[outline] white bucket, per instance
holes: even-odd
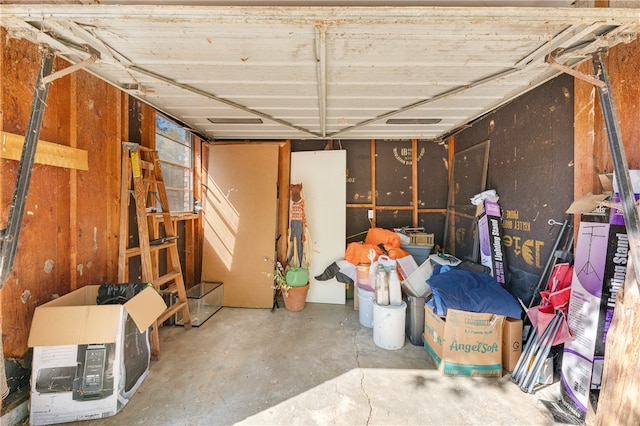
[[[369,328],[372,328],[373,314],[373,305],[375,296],[374,292],[365,290],[362,287],[358,287],[358,300],[359,320],[362,326]]]
[[[403,301],[401,305],[390,305],[382,306],[374,303],[373,308],[373,338],[376,345],[384,349],[395,350],[400,349],[404,346],[405,340],[406,302]]]

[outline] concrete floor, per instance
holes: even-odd
[[[303,312],[290,312],[282,308],[275,310],[224,308],[198,328],[164,327],[160,329],[161,353],[159,360],[152,363],[149,375],[125,408],[115,416],[106,419],[73,423],[81,426],[138,425],[302,425],[323,424],[364,425],[374,424],[439,425],[552,425],[555,421],[539,399],[558,400],[555,384],[532,394],[523,393],[506,375],[500,379],[442,377],[423,347],[413,345],[407,340],[403,349],[392,351],[374,345],[371,329],[360,326],[358,314],[351,302],[346,305],[307,304]]]

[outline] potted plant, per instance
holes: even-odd
[[[273,272],[266,274],[273,279],[273,288],[278,295],[278,293],[282,295],[286,309],[294,312],[302,310],[305,306],[306,298],[309,287],[308,272],[306,269],[294,267],[285,269],[280,261],[275,261]]]
[[[290,267],[286,269],[285,280],[285,284],[289,287],[287,291],[283,296],[286,308],[291,311],[297,311],[301,310],[305,307],[306,299],[309,287],[309,274],[307,269],[300,267]]]

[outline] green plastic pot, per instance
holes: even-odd
[[[300,287],[306,285],[309,281],[309,273],[307,269],[299,267],[291,267],[286,273],[285,279],[287,284],[292,287]]]

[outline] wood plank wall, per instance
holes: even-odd
[[[2,291],[3,337],[5,357],[23,358],[28,349],[26,345],[32,315],[36,306],[84,285],[105,282],[117,267],[117,235],[109,231],[109,221],[114,213],[113,202],[117,200],[118,170],[109,160],[119,144],[120,91],[81,70],[51,83],[39,139],[88,150],[89,171],[79,171],[38,164],[34,166],[14,268]],[[2,130],[24,135],[32,102],[34,86],[41,59],[38,47],[26,41],[10,39],[2,31],[3,81]],[[19,163],[12,160],[2,160],[1,206],[3,228],[6,223]],[[54,70],[59,70],[69,65],[64,61],[56,58]]]
[[[32,316],[36,307],[58,296],[84,286],[118,281],[119,202],[121,165],[121,140],[130,140],[153,146],[155,139],[155,113],[153,109],[128,96],[113,86],[81,70],[51,82],[39,139],[88,151],[88,171],[75,170],[39,164],[34,165],[23,224],[13,271],[1,292],[2,333],[5,358],[19,360],[27,354],[27,341]],[[0,130],[20,135],[25,135],[41,55],[37,46],[25,40],[12,39],[0,28],[2,83],[0,102]],[[187,287],[200,281],[201,234],[199,220],[193,214],[177,220],[182,233],[186,238],[181,256],[187,264],[184,268]],[[0,228],[5,228],[18,171],[19,161],[0,159]],[[70,65],[57,57],[54,67],[54,72]],[[197,152],[202,141],[196,140]]]
[[[575,197],[577,198],[590,192],[596,194],[602,191],[598,178],[598,174],[614,172],[602,114],[596,88],[589,83],[575,79],[575,143],[574,148],[575,170]],[[606,58],[606,64],[610,80],[613,98],[620,126],[621,136],[628,163],[629,169],[640,169],[640,120],[640,77],[637,71],[640,64],[640,41],[636,40],[632,43],[619,45],[611,49]],[[593,67],[590,60],[580,65],[578,69],[585,74],[594,75]]]

